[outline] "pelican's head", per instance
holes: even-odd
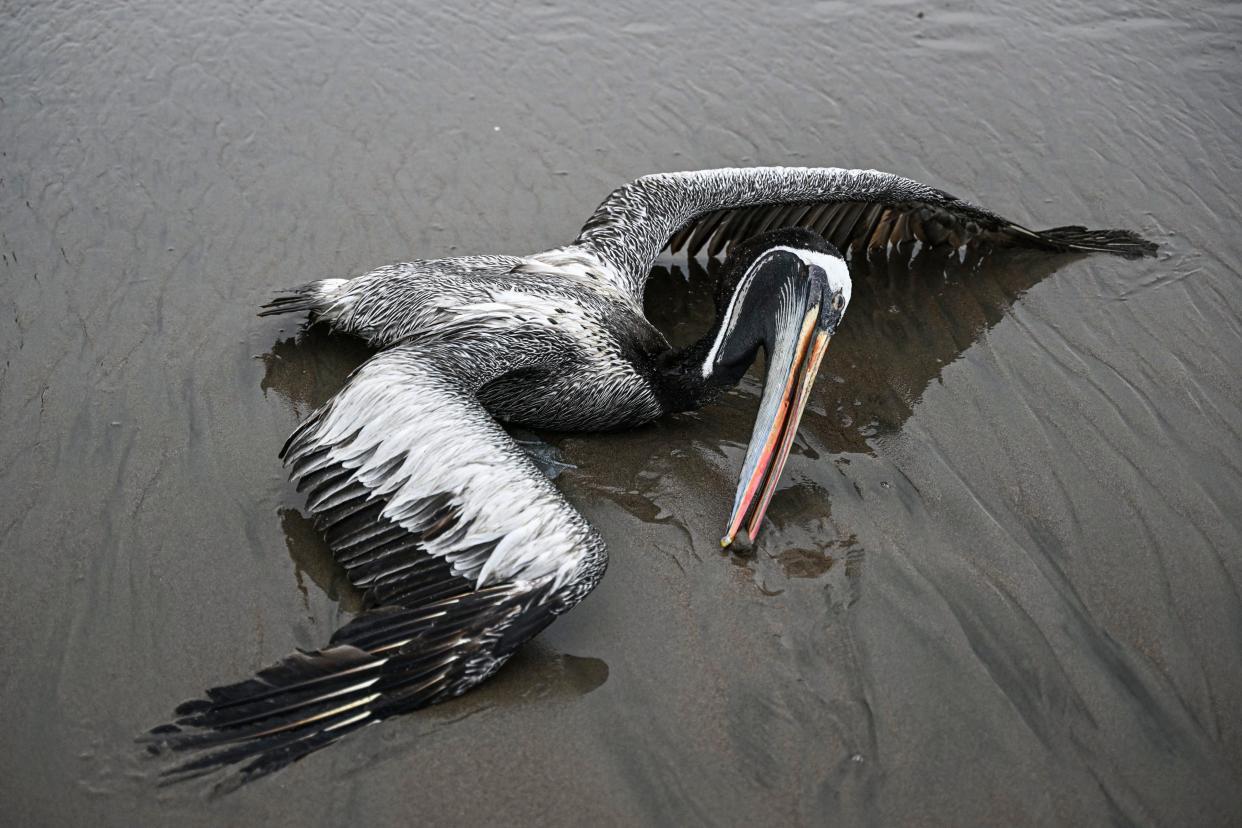
[[[759,409],[722,546],[730,545],[745,520],[749,536],[755,537],[783,469],[823,355],[850,301],[852,284],[847,266],[840,253],[815,232],[799,229],[786,229],[758,236],[737,247],[726,264],[722,287],[720,319],[707,341],[711,344],[700,367],[705,385],[712,387],[737,384],[762,348],[765,354],[767,372]]]

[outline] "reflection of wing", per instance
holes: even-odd
[[[1045,256],[1022,250],[978,248],[961,259],[955,255],[926,250],[916,255],[861,258],[850,265],[854,287],[846,322],[838,328],[831,345],[832,358],[824,365],[824,379],[816,384],[805,416],[807,439],[833,453],[870,453],[869,438],[901,430],[915,403],[942,372],[1004,318],[1022,294],[1074,260],[1072,256]],[[686,345],[700,337],[717,316],[712,297],[719,283],[720,260],[690,260],[684,265],[654,267],[646,292],[645,315],[676,346]],[[748,435],[754,411],[748,404],[737,407],[717,406],[713,418],[741,418],[727,427]]]
[[[800,226],[817,231],[846,254],[916,240],[927,246],[961,246],[979,241],[1000,242],[1054,250],[1100,251],[1131,257],[1153,253],[1156,246],[1125,230],[1089,231],[1081,227],[1064,227],[1041,231],[1030,230],[944,192],[902,177],[877,171],[818,168],[765,167],[648,175],[614,191],[588,220],[575,243],[609,265],[623,289],[640,301],[650,265],[662,248],[685,249],[692,256],[705,247],[712,257],[728,244],[777,227]]]
[[[1074,257],[1036,255],[1029,251],[981,249],[968,254],[964,261],[928,250],[907,262],[904,257],[874,257],[851,264],[855,285],[846,323],[841,325],[832,342],[833,360],[828,369],[839,381],[817,383],[814,399],[826,416],[821,421],[813,411],[809,421],[818,438],[833,452],[869,452],[868,438],[900,431],[912,413],[917,402],[944,371],[1010,315],[1010,310],[1024,293],[1060,269],[1069,267]]]
[[[371,607],[336,633],[327,649],[293,655],[244,682],[209,690],[206,698],[180,706],[176,723],[152,731],[151,746],[201,752],[172,773],[204,772],[223,765],[248,761],[237,779],[243,782],[281,767],[373,721],[456,696],[488,677],[524,642],[591,591],[606,565],[602,541],[445,366],[416,345],[382,352],[360,368],[339,395],[308,419],[287,442],[283,454],[336,558]]]

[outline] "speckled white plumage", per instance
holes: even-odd
[[[701,215],[722,208],[801,202],[824,203],[857,200],[891,203],[916,202],[939,205],[951,203],[985,215],[992,215],[943,192],[903,177],[878,171],[834,168],[756,167],[665,173],[644,176],[614,191],[597,209],[573,245],[602,259],[620,289],[640,298],[652,262],[674,234]]]

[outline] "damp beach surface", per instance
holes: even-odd
[[[9,8],[0,27],[0,408],[0,821],[16,825],[581,823],[923,825],[1242,825],[1242,237],[1237,233],[1242,11],[1236,4],[1023,3],[723,4],[682,14],[639,0],[588,10],[569,5],[263,3],[130,4],[107,10],[73,0]],[[758,401],[758,373],[712,407],[624,434],[542,436],[565,464],[556,481],[609,542],[610,569],[594,595],[551,627],[486,686],[454,702],[378,725],[229,796],[209,796],[214,778],[165,788],[133,739],[208,686],[244,678],[297,647],[319,647],[358,605],[289,487],[276,454],[287,434],[368,355],[360,344],[253,312],[279,288],[410,258],[536,251],[568,241],[609,189],[647,172],[751,164],[866,166],[907,174],[1037,228],[1072,223],[1135,229],[1162,245],[1154,260],[1004,254],[856,262],[854,301],[830,349],[766,526],[752,551],[724,554],[718,545]],[[700,334],[712,316],[712,264],[665,258],[648,289],[649,315],[678,343]]]

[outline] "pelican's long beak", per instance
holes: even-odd
[[[782,472],[819,366],[831,337],[827,331],[816,329],[821,308],[815,304],[804,316],[795,342],[780,343],[768,357],[768,371],[764,390],[726,533],[721,541],[723,547],[729,546],[749,514],[747,534],[754,539]]]

